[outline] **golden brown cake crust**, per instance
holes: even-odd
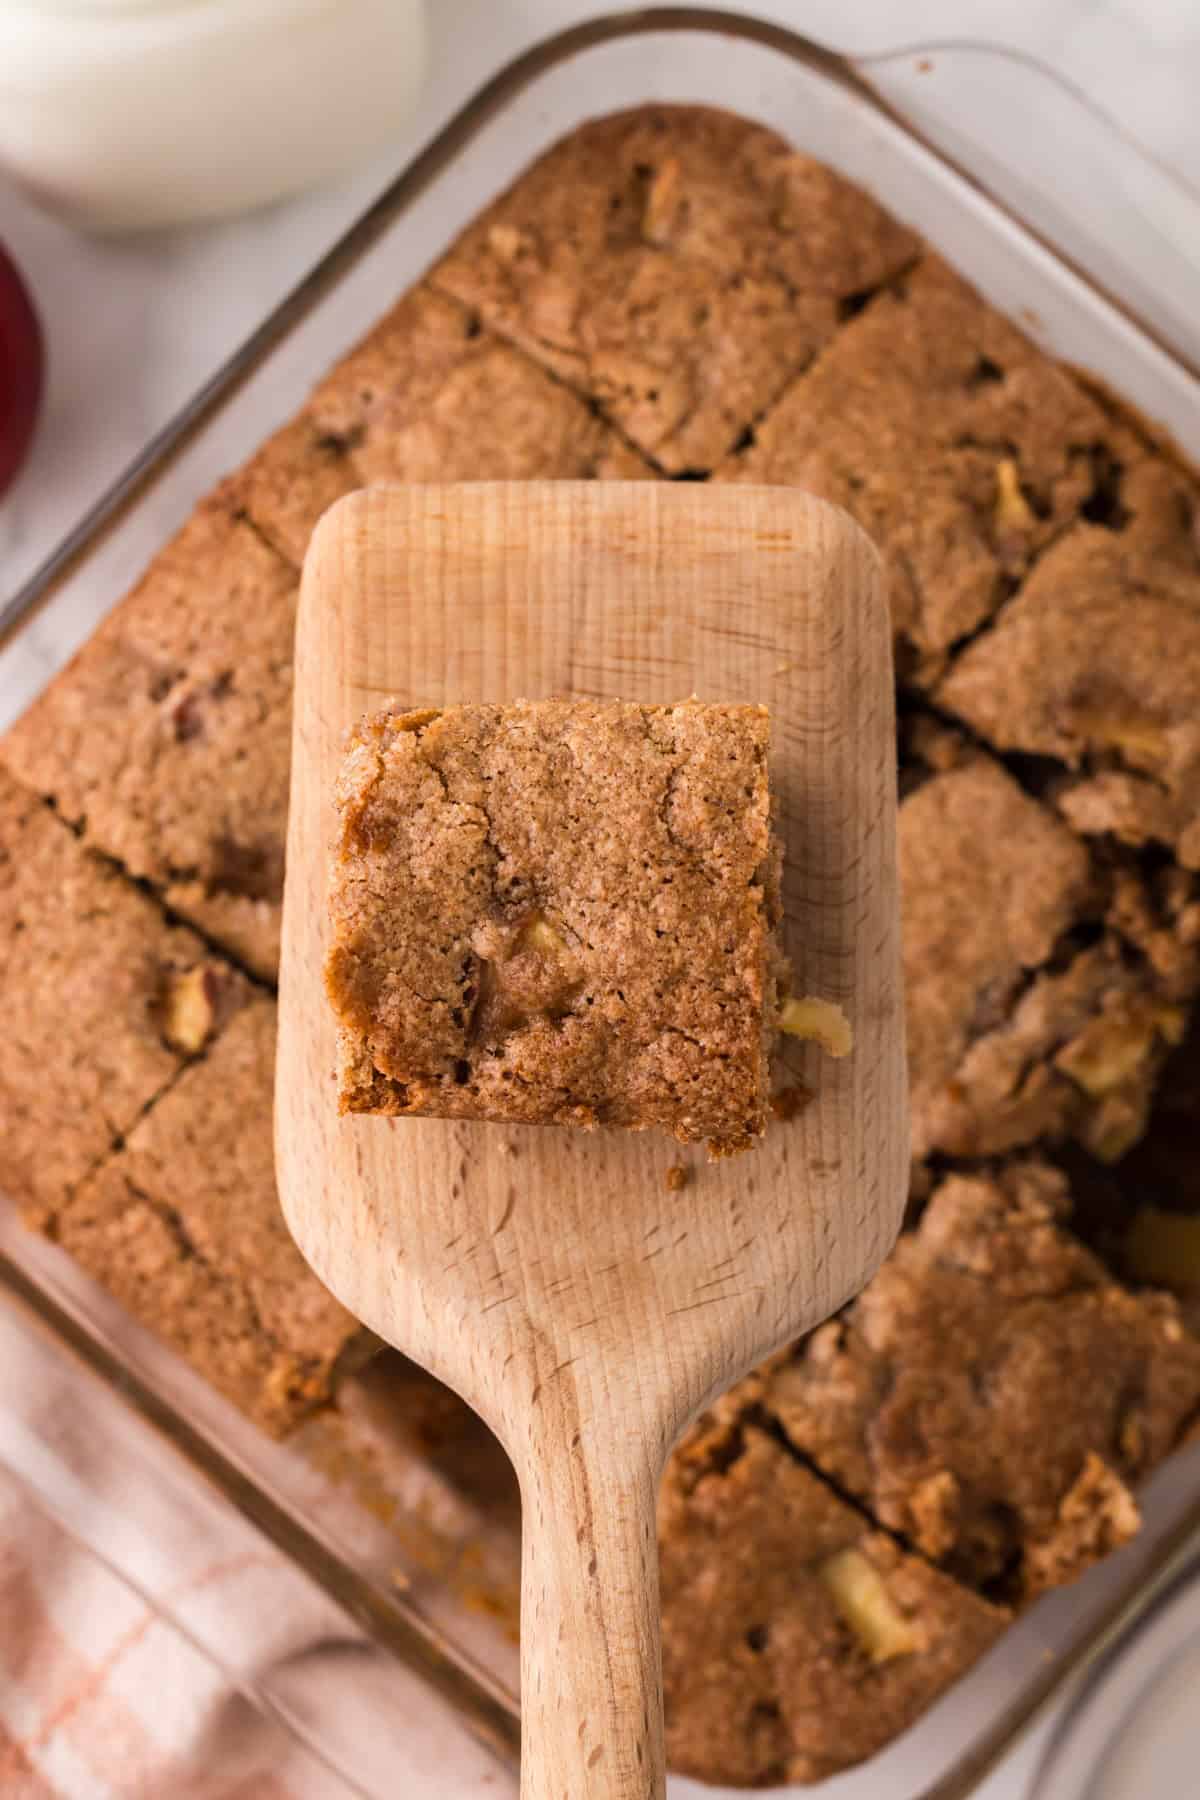
[[[1185,868],[1200,869],[1200,595],[1200,514],[1194,487],[1176,468],[1144,450],[1114,470],[1109,524],[1081,523],[1050,550],[994,627],[961,655],[939,690],[939,701],[1003,749],[1054,757],[1079,774],[1059,787],[1057,803],[1071,827],[1087,835],[1111,834],[1130,845],[1169,845]]]
[[[1046,809],[1027,795],[997,763],[981,756],[931,778],[903,802],[898,823],[914,1154],[920,1157],[938,1149],[970,1154],[975,1148],[945,1115],[954,1101],[971,1112],[980,1149],[999,1147],[986,1142],[993,1094],[973,1096],[962,1066],[978,1034],[1005,1018],[1026,974],[1045,964],[1061,936],[1077,921],[1091,896],[1093,876],[1086,850]]]
[[[245,985],[233,970],[221,965],[191,931],[169,924],[156,905],[85,849],[49,809],[0,770],[0,984],[5,1022],[0,1047],[0,1185],[34,1223],[51,1224],[64,1196],[137,1120],[205,1039],[180,1042],[172,1022],[172,996],[186,979],[208,975],[213,1031],[244,999]]]
[[[298,416],[278,431],[218,491],[218,500],[243,517],[287,560],[299,568],[316,521],[340,496],[380,481],[564,478],[647,479],[655,472],[598,415],[570,391],[481,327],[474,313],[423,283],[405,295],[321,381]]]
[[[1095,1257],[1062,1229],[1070,1201],[1065,1179],[1045,1164],[1028,1161],[989,1175],[953,1175],[938,1189],[919,1224],[842,1318],[823,1327],[767,1379],[762,1402],[800,1452],[918,1550],[981,1590],[1021,1601],[1069,1580],[1136,1531],[1140,1517],[1131,1489],[1169,1454],[1200,1402],[1200,1343],[1184,1330],[1175,1302],[1164,1295],[1132,1295],[1115,1284]]]
[[[551,149],[467,230],[430,278],[532,358],[599,404],[633,444],[669,473],[711,468],[836,330],[845,302],[879,286],[915,256],[918,241],[865,194],[830,170],[797,153],[777,134],[721,112],[697,107],[650,106],[591,122]]]
[[[552,478],[648,478],[654,472],[573,392],[489,332],[482,330],[474,313],[424,285],[406,296],[321,384],[308,403],[304,415],[310,428],[341,443],[359,483]]]
[[[86,841],[159,888],[168,904],[256,973],[271,977],[277,965],[290,749],[291,656],[297,579],[294,570],[223,502],[203,505],[81,651],[4,738],[3,757],[10,770],[32,789],[52,798],[63,817],[82,828]]]
[[[687,702],[672,706],[546,701],[406,714],[387,711],[361,725],[351,738],[338,790],[340,828],[331,899],[334,936],[325,979],[343,1030],[341,1099],[344,1110],[421,1113],[527,1122],[662,1126],[683,1139],[732,1146],[762,1133],[769,1096],[766,1028],[774,1028],[777,918],[767,772],[768,720],[766,709]]]
[[[250,459],[218,488],[216,498],[233,512],[246,518],[278,553],[299,570],[314,526],[325,510],[363,484],[362,477],[340,440],[321,430],[305,413],[273,434]]]
[[[936,257],[926,254],[908,275],[878,296],[851,321],[755,430],[752,445],[721,468],[723,477],[802,486],[844,506],[876,541],[885,559],[896,630],[916,651],[903,666],[910,679],[926,682],[941,668],[944,652],[992,615],[1044,549],[1091,499],[1119,433],[1094,399]]]
[[[714,1425],[702,1420],[678,1450],[660,1494],[659,1523],[668,1755],[672,1769],[714,1782],[747,1785],[820,1780],[871,1754],[904,1729],[983,1652],[1008,1623],[1009,1613],[964,1589],[881,1532],[753,1424]]]
[[[365,1346],[364,1332],[313,1276],[291,1239],[279,1208],[274,1179],[271,1115],[276,1021],[274,1001],[258,995],[221,1032],[204,1058],[186,1072],[129,1134],[126,1144],[68,1202],[57,1219],[57,1239],[143,1322],[173,1344],[214,1385],[273,1432],[282,1431],[328,1394],[337,1367]]]
[[[914,1155],[992,1156],[1032,1143],[1074,1137],[1102,1161],[1117,1161],[1144,1130],[1154,1084],[1171,1045],[1182,1037],[1196,980],[1196,954],[1175,922],[1157,919],[1147,883],[1133,871],[1099,866],[1050,808],[1030,796],[997,762],[979,752],[946,747],[950,734],[940,732],[926,749],[941,765],[905,797],[900,810],[899,841]]]

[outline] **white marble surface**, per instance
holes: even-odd
[[[388,176],[505,56],[554,28],[605,9],[592,0],[432,0],[435,63],[425,102],[386,156],[348,182],[238,221],[124,241],[90,241],[37,211],[0,179],[0,234],[29,278],[46,329],[50,373],[48,401],[32,458],[17,485],[0,504],[0,596],[14,592],[72,524],[382,186]],[[1200,119],[1194,102],[1200,70],[1200,11],[1186,0],[1013,0],[906,0],[903,7],[885,0],[760,0],[754,9],[842,50],[864,55],[951,39],[1000,43],[1050,62],[1196,189],[1200,191]],[[980,1790],[983,1800],[1017,1800],[1026,1794],[1041,1732]],[[447,1785],[449,1762],[443,1768],[413,1767],[403,1791],[466,1800],[480,1791],[475,1783]],[[1190,1791],[1182,1768],[1173,1795]]]

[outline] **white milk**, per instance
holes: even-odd
[[[347,168],[398,130],[417,96],[427,62],[424,0],[0,0],[0,166],[54,209],[80,223],[103,231],[147,227],[243,210],[314,183]]]

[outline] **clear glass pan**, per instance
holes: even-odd
[[[1195,1702],[1200,1689],[1200,1563],[1194,1555],[1116,1651],[1101,1657],[1052,1737],[1031,1788],[1030,1800],[1171,1800],[1190,1791],[1200,1750],[1200,1717]]]
[[[328,365],[415,279],[477,210],[548,144],[589,116],[659,98],[720,104],[767,123],[876,193],[1054,352],[1097,375],[1200,459],[1198,355],[1200,205],[1050,74],[1019,58],[969,45],[932,47],[851,64],[777,27],[709,10],[671,10],[600,20],[525,53],[475,96],[134,466],[0,615],[0,726],[22,709],[68,650],[81,643],[199,497],[293,411]],[[379,1642],[432,1683],[475,1733],[510,1758],[516,1742],[516,1654],[511,1627],[516,1531],[412,1448],[383,1517],[312,1431],[287,1446],[270,1445],[48,1245],[29,1236],[0,1203],[0,1276],[18,1299],[12,1327],[46,1356],[67,1343],[86,1394],[117,1389],[133,1405],[123,1442],[144,1437],[146,1461],[168,1459],[179,1495],[215,1486]],[[1080,1584],[1041,1603],[911,1732],[867,1766],[826,1784],[836,1800],[953,1800],[970,1792],[1069,1676],[1102,1649],[1119,1623],[1143,1608],[1200,1531],[1200,1452],[1164,1469],[1146,1496],[1146,1528],[1138,1540]],[[13,1381],[0,1390],[0,1453],[58,1517],[76,1476],[64,1448]],[[377,1770],[349,1769],[344,1742],[313,1746],[368,1794],[390,1791]],[[935,108],[925,82],[948,90],[952,103]],[[676,1781],[673,1796],[714,1792]]]

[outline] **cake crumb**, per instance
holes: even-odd
[[[771,1097],[771,1111],[774,1118],[781,1123],[791,1122],[814,1098],[813,1091],[802,1084],[795,1084],[779,1090]]]
[[[668,1167],[665,1173],[665,1185],[668,1190],[674,1192],[682,1191],[690,1182],[690,1170],[684,1165],[676,1164]]]

